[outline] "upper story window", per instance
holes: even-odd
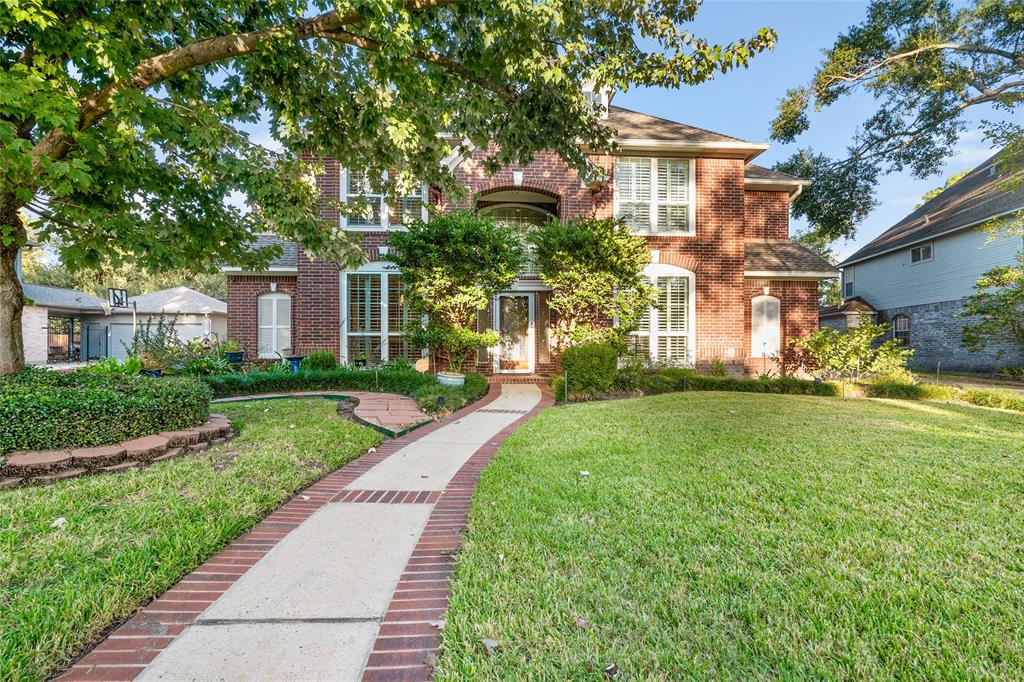
[[[854,295],[854,269],[851,267],[847,267],[842,271],[843,291],[843,298],[852,298]]]
[[[911,249],[911,263],[914,264],[932,260],[933,251],[931,242]]]
[[[635,232],[647,234],[662,233],[680,235],[691,235],[695,233],[694,183],[693,159],[670,158],[624,157],[617,160],[615,174],[615,206],[616,216],[624,221]]]
[[[357,198],[365,199],[365,205],[358,209],[353,210],[346,216],[342,216],[342,226],[347,229],[358,230],[385,230],[402,226],[413,220],[427,220],[428,186],[423,182],[408,194],[400,197],[392,204],[370,183],[367,173],[357,170],[343,170],[341,181],[341,200],[346,203]]]

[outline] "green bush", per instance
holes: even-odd
[[[963,400],[974,405],[1012,410],[1024,412],[1024,396],[1007,391],[972,388],[964,388],[958,397]]]
[[[326,371],[301,369],[296,374],[273,365],[270,369],[234,375],[206,376],[201,378],[212,390],[215,397],[296,391],[339,390],[377,391],[413,395],[419,389],[436,383],[436,377],[414,371],[382,369],[378,371],[342,368]]]
[[[606,344],[583,344],[566,349],[561,358],[563,368],[568,377],[570,391],[574,393],[598,393],[608,391],[612,386],[617,370],[617,352],[613,346]]]
[[[472,373],[466,373],[463,387],[453,387],[443,386],[435,381],[432,385],[426,385],[416,391],[413,395],[420,410],[434,414],[444,414],[456,411],[486,394],[488,390],[488,384],[486,378],[478,374]],[[438,402],[439,397],[445,397],[444,405],[439,407]]]
[[[187,378],[169,378],[151,379],[146,377],[79,372],[64,373],[30,368],[0,380],[0,451],[58,449],[109,444],[163,431],[191,427],[204,422],[208,416],[211,391],[200,382]]]
[[[328,371],[336,369],[338,365],[337,359],[333,353],[327,350],[315,350],[301,360],[301,369],[312,370]]]

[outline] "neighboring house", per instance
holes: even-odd
[[[133,337],[133,316],[135,325],[157,324],[162,314],[168,322],[174,320],[176,334],[181,341],[209,338],[225,339],[227,331],[227,303],[183,286],[178,286],[129,298],[129,308],[113,308],[103,322],[106,327],[109,341],[108,355],[122,359],[126,358],[126,346],[130,345]]]
[[[182,341],[213,336],[225,338],[227,325],[227,307],[225,303],[185,287],[178,287],[133,297],[128,300],[135,308],[111,308],[105,301],[84,292],[65,288],[21,282],[26,301],[22,316],[22,326],[25,360],[27,364],[60,364],[88,361],[110,356],[122,359],[126,356],[125,345],[130,344],[136,324],[143,325],[150,321],[156,324],[161,314],[176,320],[175,329]],[[20,253],[15,268],[21,278]],[[40,245],[33,242],[27,246],[34,249]]]
[[[892,324],[892,334],[916,350],[910,366],[922,370],[935,370],[939,366],[952,370],[990,371],[1003,366],[1024,366],[1024,347],[995,344],[983,352],[970,353],[961,346],[961,330],[970,321],[956,317],[980,276],[995,267],[1017,264],[1016,257],[1024,248],[1021,236],[995,235],[982,227],[997,219],[1008,219],[1024,210],[1024,177],[1008,183],[1012,178],[999,174],[995,162],[998,153],[842,262],[841,293],[846,302],[858,300],[876,313],[879,321]],[[822,323],[837,327],[835,310],[822,311]]]
[[[638,351],[661,363],[705,366],[718,359],[735,372],[758,372],[777,355],[787,339],[806,335],[818,327],[817,280],[838,275],[829,263],[789,239],[789,202],[808,182],[750,164],[767,146],[606,104],[607,123],[616,131],[620,150],[614,155],[593,151],[590,156],[605,172],[605,179],[589,184],[552,153],[538,153],[531,165],[508,167],[492,177],[483,170],[484,149],[447,161],[471,198],[460,202],[426,185],[391,206],[381,196],[367,195],[365,175],[357,169],[343,169],[332,159],[323,159],[324,174],[316,178],[322,194],[321,215],[360,236],[368,263],[348,271],[334,263],[310,259],[295,243],[283,243],[285,253],[263,273],[224,268],[228,275],[228,331],[246,345],[249,358],[272,358],[287,351],[302,354],[328,348],[349,364],[365,359],[371,364],[396,357],[419,358],[422,351],[407,344],[401,331],[409,316],[399,272],[385,260],[389,232],[402,229],[403,220],[427,217],[428,202],[441,211],[461,208],[526,226],[577,216],[620,217],[646,239],[652,255],[646,274],[661,293],[662,306],[652,309],[634,338]],[[552,349],[549,292],[537,275],[526,270],[509,291],[499,294],[479,316],[481,327],[492,326],[502,332],[499,346],[479,352],[476,370],[486,373],[553,373],[559,368]],[[368,196],[375,208],[369,217],[342,216],[333,204],[353,196]],[[259,243],[282,242],[271,236],[262,236]]]
[[[869,321],[873,323],[877,321],[877,311],[869,304],[857,296],[847,299],[842,299],[838,305],[821,307],[819,311],[820,327],[829,327],[840,330],[859,326],[862,316],[866,314]]]

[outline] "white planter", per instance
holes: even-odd
[[[440,372],[436,375],[438,380],[441,385],[455,387],[460,387],[464,385],[465,375],[460,373]]]

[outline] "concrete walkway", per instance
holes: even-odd
[[[328,680],[429,679],[440,624],[447,606],[447,580],[453,568],[451,560],[478,475],[503,438],[550,400],[536,385],[494,385],[488,397],[445,422],[426,427],[378,449],[313,486],[179,583],[72,667],[66,679],[223,680]]]

